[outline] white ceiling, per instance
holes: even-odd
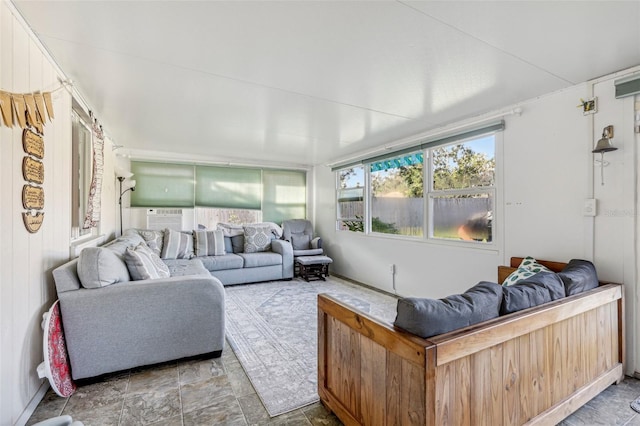
[[[323,164],[439,126],[507,106],[587,80],[640,64],[640,1],[470,1],[357,1],[36,1],[14,0],[15,5],[87,102],[115,143],[131,149],[175,152],[187,155],[301,164]]]

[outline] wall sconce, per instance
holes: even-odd
[[[595,161],[600,163],[601,171],[601,185],[604,185],[604,166],[609,164],[604,161],[604,153],[617,150],[617,147],[612,146],[610,138],[612,140],[614,133],[614,129],[613,125],[608,125],[603,130],[602,137],[597,143],[595,147],[592,151],[592,153],[601,153],[601,159]]]
[[[128,191],[135,191],[136,181],[131,179],[127,184],[128,185],[123,191],[123,182],[133,176],[133,173],[125,171],[121,169],[117,168],[116,173],[117,180],[119,181],[119,202],[120,224],[120,235],[124,234],[123,233],[122,208],[122,198],[124,194]]]

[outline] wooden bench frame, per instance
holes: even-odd
[[[322,403],[347,425],[519,425],[556,424],[608,387],[624,379],[624,297],[622,284],[601,283],[600,287],[586,292],[427,339],[420,338],[374,318],[327,295],[318,295],[318,391]],[[554,265],[553,270],[561,270],[565,263],[547,262]],[[501,275],[514,268],[501,267]],[[511,265],[520,263],[513,257]]]

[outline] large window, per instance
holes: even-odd
[[[479,136],[475,133],[468,137],[423,144],[414,150],[408,150],[392,155],[378,157],[364,161],[364,166],[357,165],[337,170],[337,229],[372,233],[393,234],[416,238],[481,242],[488,243],[493,242],[493,219],[495,192],[495,135],[486,133]],[[370,203],[365,206],[365,199]]]
[[[363,166],[357,166],[348,169],[340,170],[337,174],[338,185],[337,198],[338,229],[349,230],[359,232],[364,232],[364,203],[365,175]]]
[[[236,223],[248,223],[264,221],[279,223],[287,219],[306,218],[306,171],[267,169],[244,167],[236,167],[132,161],[131,168],[136,180],[136,191],[131,194],[131,207],[180,207],[195,208],[197,226],[212,228],[219,222]]]
[[[436,148],[430,150],[432,177],[430,181],[432,186],[429,196],[431,216],[430,237],[437,238],[489,242],[493,239],[492,228],[495,175],[495,144],[494,135],[483,138]]]
[[[421,151],[370,163],[371,183],[371,201],[370,230],[375,232],[413,236],[422,236],[424,225],[424,207],[423,166],[424,156]]]

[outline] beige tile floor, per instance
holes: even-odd
[[[341,425],[340,421],[317,403],[274,418],[269,417],[234,353],[228,345],[219,359],[200,359],[182,360],[109,375],[91,383],[82,383],[70,398],[61,398],[49,391],[30,419],[27,425],[62,414],[67,414],[89,426],[96,425],[145,425],[150,424],[159,426],[226,425]],[[585,425],[640,425],[640,415],[629,407],[629,403],[640,395],[640,380],[628,378],[619,385],[611,386],[561,423],[562,426]]]

